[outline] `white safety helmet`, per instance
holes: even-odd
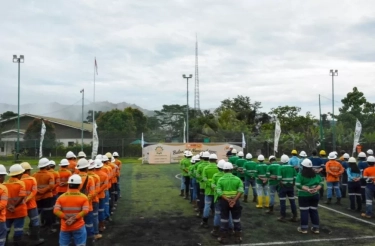
[[[202,157],[204,152],[200,152],[199,155],[201,157]]]
[[[368,149],[367,152],[368,155],[373,155],[373,150],[372,149]]]
[[[96,168],[96,165],[94,160],[90,159],[89,161],[88,159],[89,165],[88,169],[90,170]]]
[[[200,155],[199,154],[195,156],[195,160],[198,161],[200,160]]]
[[[273,155],[272,155],[270,156],[269,156],[268,160],[271,161],[273,159],[277,160],[275,159],[277,158]]]
[[[205,158],[209,158],[210,157],[210,153],[207,151],[203,152],[203,153],[202,157]]]
[[[186,157],[190,157],[193,156],[193,155],[191,151],[187,151],[185,155]]]
[[[349,159],[350,157],[351,156],[347,153],[346,152],[343,156],[344,159]]]
[[[190,163],[191,163],[195,164],[196,160],[195,156],[194,156],[190,159]]]
[[[337,151],[333,151],[333,154],[334,152],[336,156],[338,156],[338,152]]]
[[[374,163],[375,161],[375,157],[373,156],[368,156],[366,161],[372,163]]]
[[[188,150],[185,150],[184,153],[185,157],[188,152]]]
[[[29,163],[27,162],[22,162],[21,165],[23,169],[28,170],[32,170],[33,169]]]
[[[209,157],[210,160],[217,160],[218,159],[216,154],[211,154]]]
[[[24,173],[25,169],[24,170],[20,164],[13,164],[9,169],[9,174],[7,175],[12,176],[16,176],[21,174]]]
[[[104,165],[100,159],[96,159],[95,162],[95,168],[100,168],[104,166],[102,165]]]
[[[237,150],[236,149],[232,149],[231,153],[233,154],[237,154]]]
[[[237,155],[240,157],[243,157],[244,155],[243,151],[239,151]]]
[[[265,159],[266,158],[262,155],[258,155],[257,160],[260,161],[264,161]]]
[[[72,151],[68,151],[70,152],[67,152],[66,157],[66,159],[73,158],[75,158],[76,157],[74,153]]]
[[[86,158],[86,154],[82,151],[81,150],[78,154],[78,157],[82,157]]]
[[[233,169],[233,167],[232,163],[228,162],[226,162],[225,164],[224,162],[223,169],[224,170],[229,170]]]
[[[252,159],[252,157],[251,153],[247,153],[246,155],[246,159]]]
[[[77,163],[76,169],[81,169],[88,168],[90,164],[89,163],[87,159],[83,158],[81,159],[79,159],[79,161]]]
[[[74,174],[68,178],[68,184],[82,184],[82,177],[81,179],[80,175],[76,174]]]
[[[281,156],[280,162],[281,160],[281,163],[288,163],[289,161],[289,156],[284,154]]]
[[[104,155],[98,154],[95,159],[97,159],[102,160],[103,156]]]
[[[337,158],[337,156],[334,152],[330,152],[328,156],[328,159],[333,160]]]
[[[222,159],[218,161],[217,166],[218,168],[223,169],[224,167],[224,163],[225,165],[226,161]]]
[[[119,157],[119,156],[118,152],[113,152],[112,156],[115,157]]]
[[[46,158],[41,158],[38,163],[38,168],[43,168],[48,166],[49,164],[49,160]]]
[[[51,160],[49,161],[49,165],[56,166],[56,165],[55,161]]]
[[[299,155],[299,156],[303,157],[307,157],[307,155],[305,151],[301,151]]]
[[[8,174],[4,165],[2,164],[0,164],[0,175],[7,175]]]
[[[354,157],[350,157],[348,161],[348,163],[356,163],[357,162],[355,158]]]
[[[69,165],[69,161],[66,159],[62,159],[60,162],[59,166],[68,166]]]
[[[360,152],[358,155],[358,157],[363,158],[367,157],[365,156],[367,155],[363,152]]]
[[[301,164],[301,165],[305,167],[310,168],[312,167],[312,163],[310,159],[307,158],[303,160]]]
[[[101,161],[104,162],[109,161],[109,158],[105,155],[103,155]]]

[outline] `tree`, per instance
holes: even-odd
[[[105,137],[115,138],[132,137],[136,134],[136,126],[134,122],[133,115],[125,110],[114,109],[105,113],[101,113],[99,118],[97,119],[97,123],[99,134]]]
[[[133,119],[136,129],[136,134],[137,136],[141,136],[141,133],[143,133],[147,132],[147,118],[143,113],[143,112],[138,109],[129,107],[124,109],[124,112],[128,113],[132,115]]]
[[[32,156],[34,152],[39,153],[39,147],[41,135],[42,121],[43,121],[46,127],[46,131],[44,136],[43,145],[43,149],[48,152],[51,152],[51,149],[55,147],[56,141],[56,137],[55,128],[54,124],[48,121],[49,120],[39,119],[34,119],[34,120],[30,122],[25,132],[24,137],[24,144],[25,148],[29,150],[28,153]]]
[[[166,131],[168,137],[179,137],[182,141],[184,120],[186,117],[186,105],[182,105],[174,104],[172,105],[163,105],[163,106],[162,110],[158,111],[154,111],[155,113],[155,117],[157,118],[162,129]]]
[[[93,121],[93,114],[92,116],[93,110],[89,110],[88,112],[88,116],[86,118],[86,122],[88,123],[92,123]],[[95,111],[95,120],[96,120],[100,117],[103,112],[101,111]]]
[[[19,114],[12,112],[14,111],[7,111],[2,114],[0,116],[2,120],[17,116]]]

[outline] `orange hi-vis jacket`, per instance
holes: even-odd
[[[86,225],[84,221],[83,217],[88,214],[89,210],[89,202],[87,196],[82,193],[77,189],[68,189],[68,191],[63,194],[58,198],[54,207],[54,214],[61,219],[61,231],[74,231],[79,229]],[[71,225],[66,225],[66,218],[70,217],[75,215],[76,221]]]
[[[8,201],[8,190],[6,186],[2,184],[0,184],[0,222],[5,222],[6,220],[6,209]]]
[[[54,175],[55,183],[54,187],[52,191],[52,192],[54,196],[57,195],[58,192],[57,189],[59,187],[60,183],[60,177],[59,172],[58,172],[51,168],[49,171],[50,172]]]
[[[121,173],[122,163],[119,159],[115,158],[115,163],[118,167],[119,169],[119,173]]]
[[[26,195],[27,195],[25,202],[26,202],[27,208],[28,210],[36,208],[37,206],[36,202],[35,197],[37,193],[37,184],[36,179],[28,174],[23,174],[21,179],[25,184]]]
[[[106,172],[106,173],[108,176],[108,188],[109,190],[112,186],[112,176],[113,172],[112,167],[107,164],[103,164],[105,165],[100,169],[105,172]]]
[[[109,166],[113,167],[112,168],[112,184],[115,183],[117,183],[118,171],[118,166],[114,163],[109,163]]]
[[[89,170],[88,173],[88,175],[94,179],[95,189],[95,196],[93,200],[93,202],[99,203],[98,190],[99,192],[100,186],[100,178],[93,170]]]
[[[6,219],[13,219],[25,217],[27,216],[27,206],[25,202],[26,192],[25,187],[25,183],[17,178],[11,177],[10,176],[9,180],[4,183],[8,190],[8,204],[6,205],[15,205],[16,201],[21,197],[23,198],[22,202],[16,207],[15,206],[14,212],[10,212],[8,209],[6,212]]]
[[[101,169],[100,170],[96,170],[95,173],[99,176],[100,180],[100,187],[98,193],[98,198],[100,199],[104,199],[105,197],[105,191],[108,190],[108,176],[106,172]]]
[[[78,176],[79,175],[80,175],[82,179],[82,182],[78,189],[79,190],[81,190],[86,180],[87,177],[88,179],[88,180],[87,184],[86,189],[88,192],[88,194],[86,194],[89,201],[89,210],[90,212],[94,210],[93,209],[92,203],[95,196],[95,182],[93,177],[88,176],[88,174],[84,172],[79,172]]]
[[[65,167],[60,167],[59,173],[60,179],[60,183],[58,187],[57,188],[57,192],[59,193],[63,193],[67,191],[68,189],[68,181],[69,177],[73,174]]]
[[[372,179],[373,183],[375,183],[375,166],[371,166],[367,167],[365,170],[364,168],[363,174],[363,178],[368,179]]]
[[[337,182],[340,180],[340,176],[345,170],[341,164],[338,161],[334,160],[329,160],[326,164],[327,182]]]
[[[76,173],[77,168],[76,170],[77,163],[76,160],[70,159],[72,160],[68,160],[69,164],[67,169],[70,171],[71,171],[72,174]]]
[[[55,182],[54,179],[54,175],[50,172],[49,171],[44,169],[37,172],[32,175],[36,179],[37,183],[37,188],[36,201],[37,201],[48,198],[53,197],[52,191],[54,187]]]

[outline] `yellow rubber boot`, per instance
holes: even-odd
[[[259,196],[257,197],[258,201],[258,205],[257,203],[256,208],[263,208],[263,196]]]
[[[265,207],[268,208],[269,208],[270,198],[271,197],[267,196],[265,198]]]

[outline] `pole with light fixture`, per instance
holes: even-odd
[[[330,75],[332,78],[332,144],[333,150],[331,151],[335,151],[336,149],[336,138],[335,134],[336,134],[335,130],[334,113],[334,77],[337,76],[338,76],[338,70],[335,70],[331,69],[330,71]]]
[[[17,141],[15,157],[17,161],[18,160],[19,154],[19,146],[20,128],[20,63],[24,63],[24,56],[22,55],[21,54],[18,58],[17,55],[13,55],[13,63],[18,63],[18,108],[17,125]]]
[[[186,142],[189,143],[189,90],[188,83],[189,79],[193,78],[192,77],[192,74],[188,75],[190,76],[187,76],[184,74],[183,73],[183,78],[187,80],[187,100],[186,117]]]
[[[83,122],[84,124],[84,90],[83,88],[80,92],[82,95],[82,113],[81,128],[81,151],[83,151],[83,141],[84,129],[83,124],[84,126]]]

